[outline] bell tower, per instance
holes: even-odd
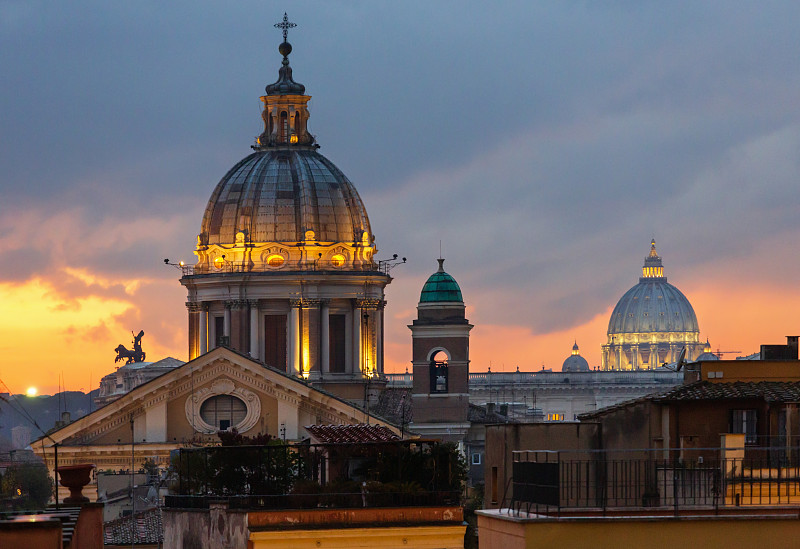
[[[418,316],[409,327],[412,333],[413,380],[412,399],[413,419],[410,428],[424,436],[438,438],[447,441],[462,441],[470,425],[468,420],[469,400],[469,334],[472,326],[465,317],[465,307],[459,285],[443,268],[444,259],[439,258],[439,269],[430,276],[423,287],[418,307]]]

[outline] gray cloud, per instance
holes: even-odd
[[[535,5],[525,2],[350,3],[297,2],[289,16],[300,25],[290,35],[295,76],[313,97],[311,127],[326,154],[353,180],[366,201],[381,250],[410,257],[389,292],[392,305],[411,308],[443,240],[448,268],[457,276],[482,322],[525,325],[539,334],[571,326],[602,312],[635,281],[651,235],[657,238],[671,281],[692,280],[715,262],[726,265],[772,245],[778,235],[800,234],[797,192],[800,121],[796,100],[800,77],[795,57],[798,4],[698,3],[563,3]],[[258,94],[277,77],[279,32],[272,28],[284,9],[259,3],[114,3],[81,1],[57,6],[29,1],[0,4],[0,63],[4,68],[0,193],[0,251],[14,258],[1,279],[19,281],[66,266],[88,268],[97,273],[173,283],[174,275],[159,264],[162,257],[189,260],[205,203],[218,179],[245,154],[260,129]],[[783,257],[764,274],[772,282],[789,281],[799,265],[794,257]],[[156,312],[140,313],[158,323]]]

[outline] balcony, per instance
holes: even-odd
[[[668,514],[676,516],[709,511],[716,513],[744,508],[800,506],[800,447],[782,447],[648,450],[564,452],[554,451],[515,451],[512,460],[512,475],[501,505],[509,514],[521,516],[590,516],[595,513],[633,515],[645,513],[654,516]]]

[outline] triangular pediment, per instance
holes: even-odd
[[[188,434],[213,434],[217,430],[201,417],[200,410],[205,400],[217,395],[228,395],[245,403],[246,409],[241,424],[248,428],[241,432],[268,432],[277,437],[278,425],[290,434],[286,438],[302,438],[306,435],[303,426],[313,424],[345,424],[372,423],[397,428],[379,418],[367,416],[364,411],[350,403],[310,386],[301,380],[287,375],[224,347],[219,347],[138,387],[107,405],[40,439],[36,444],[76,446],[137,442],[158,443],[173,443],[186,442]],[[133,437],[130,430],[132,416],[134,420]]]

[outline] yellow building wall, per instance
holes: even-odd
[[[791,360],[783,361],[764,361],[720,360],[720,361],[700,362],[700,380],[716,383],[731,383],[739,381],[749,382],[768,381],[800,381],[800,361]]]
[[[745,517],[695,517],[679,519],[667,518],[612,519],[586,518],[551,520],[511,520],[485,516],[479,513],[478,520],[479,542],[480,549],[614,549],[639,547],[654,548],[694,547],[706,549],[757,548],[767,547],[771,549],[796,548],[800,545],[800,520],[796,517],[759,516]]]
[[[332,549],[374,548],[389,549],[463,549],[466,525],[440,525],[442,526],[375,527],[303,530],[292,530],[252,532],[249,539],[253,549],[276,549],[280,548],[309,549],[327,548]]]

